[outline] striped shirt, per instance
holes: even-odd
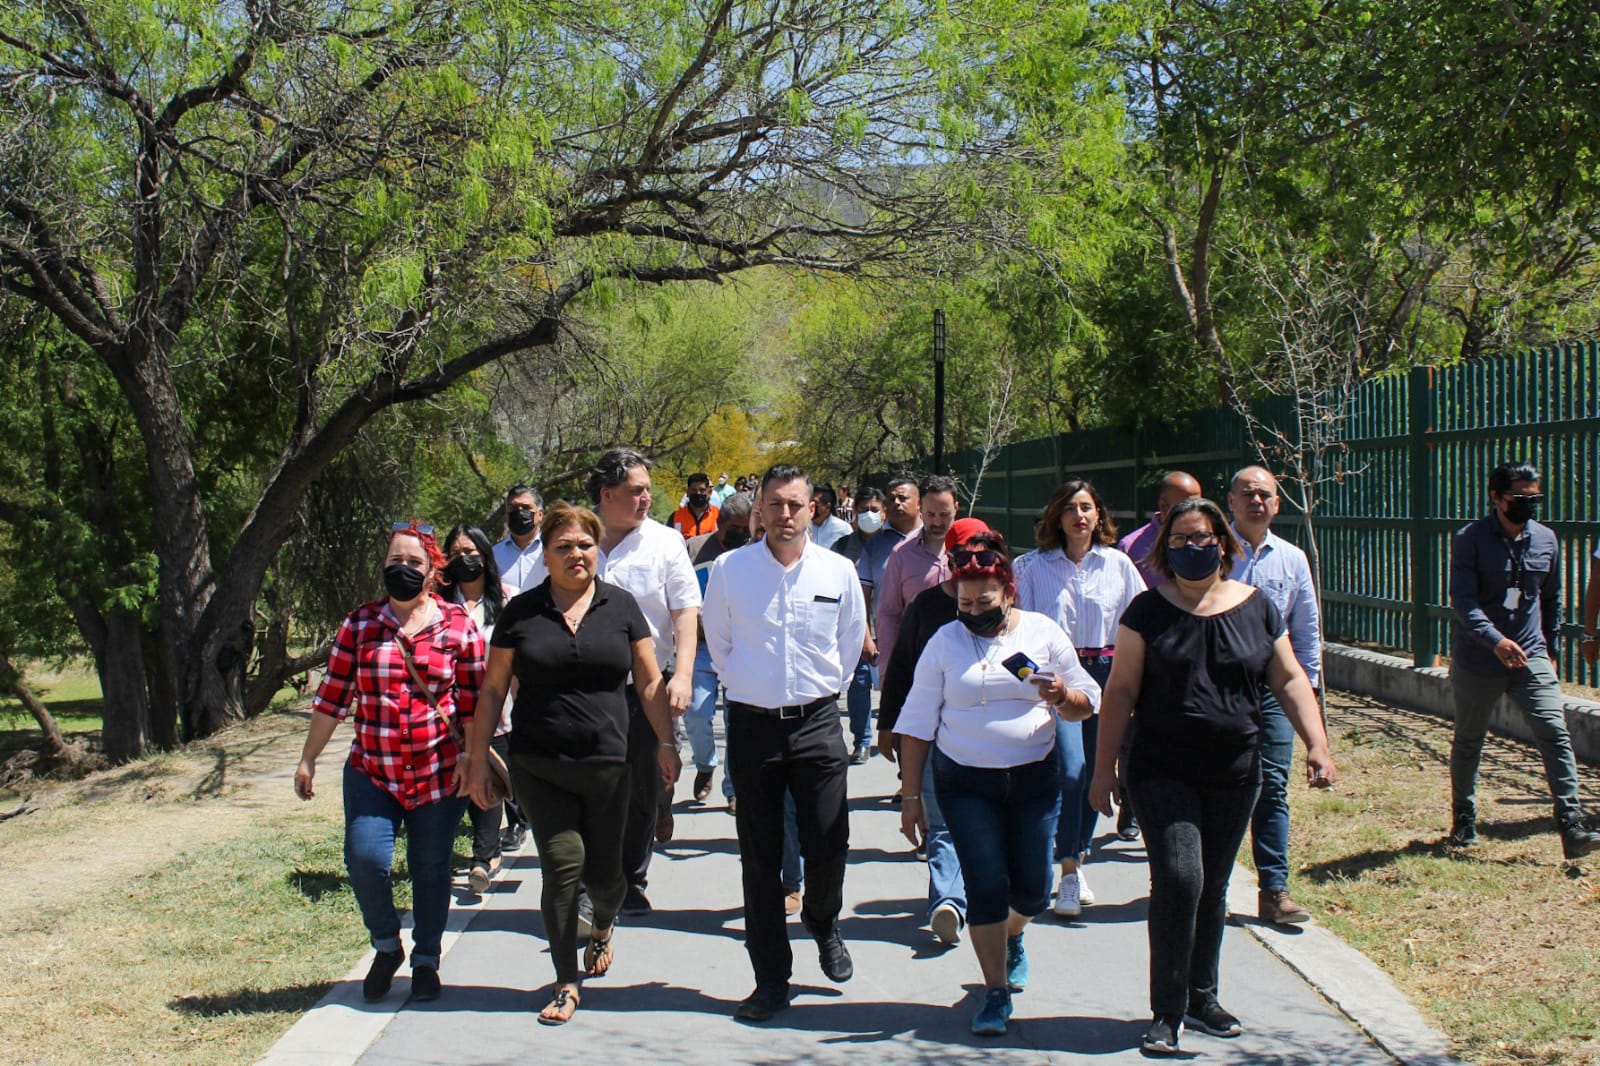
[[[1066,631],[1077,649],[1094,649],[1114,646],[1121,615],[1145,587],[1144,579],[1129,556],[1107,546],[1093,545],[1080,564],[1073,563],[1060,548],[1040,551],[1018,579],[1018,605],[1023,609],[1045,615]]]

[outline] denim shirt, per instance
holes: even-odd
[[[1492,677],[1508,672],[1492,650],[1506,636],[1519,644],[1528,657],[1550,656],[1559,623],[1561,601],[1558,542],[1553,530],[1531,519],[1515,541],[1506,535],[1495,513],[1463,526],[1455,536],[1452,550],[1449,588],[1453,619],[1452,664],[1467,672]]]

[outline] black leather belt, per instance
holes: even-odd
[[[800,718],[837,703],[838,695],[834,694],[816,699],[806,704],[788,705],[777,707],[764,707],[730,700],[730,706],[737,709],[775,717],[786,720]]]

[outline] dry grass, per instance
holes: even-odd
[[[1592,864],[1563,865],[1540,760],[1532,746],[1491,736],[1478,786],[1482,844],[1467,854],[1440,846],[1449,828],[1449,722],[1340,693],[1331,697],[1327,714],[1341,783],[1331,796],[1292,789],[1294,892],[1328,927],[1383,967],[1434,1024],[1451,1037],[1461,1057],[1482,1064],[1600,1063],[1600,881]],[[1585,808],[1600,810],[1600,771],[1582,769]]]
[[[0,898],[0,1042],[9,1064],[230,1063],[253,1061],[359,959],[367,941],[345,876],[341,850],[342,805],[337,785],[338,743],[322,758],[318,797],[304,805],[292,797],[290,773],[305,731],[305,714],[273,713],[213,741],[32,794],[46,809],[0,825],[0,875],[8,889]]]

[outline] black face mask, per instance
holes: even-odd
[[[479,556],[463,554],[450,561],[445,571],[453,581],[459,583],[475,581],[484,574],[483,560]]]
[[[389,596],[399,602],[406,602],[416,599],[422,592],[426,577],[422,571],[404,564],[397,563],[384,568],[384,585]]]
[[[702,493],[692,493],[688,495],[688,501],[690,506],[696,508],[701,508],[706,506],[709,502],[709,495]]]
[[[729,549],[741,547],[748,542],[750,534],[747,527],[730,527],[721,531],[721,539],[724,546]]]
[[[975,613],[958,612],[958,619],[974,634],[983,638],[995,635],[1004,624],[1007,608],[1003,606],[997,606],[984,611]]]
[[[1536,506],[1533,502],[1523,498],[1512,498],[1507,501],[1504,513],[1507,520],[1516,525],[1524,525],[1533,518]]]
[[[1175,575],[1190,581],[1202,581],[1214,574],[1220,567],[1220,545],[1214,544],[1202,547],[1190,543],[1179,549],[1169,549],[1168,562]]]
[[[513,536],[524,536],[534,531],[535,525],[532,511],[524,508],[514,508],[508,512],[507,525]]]

